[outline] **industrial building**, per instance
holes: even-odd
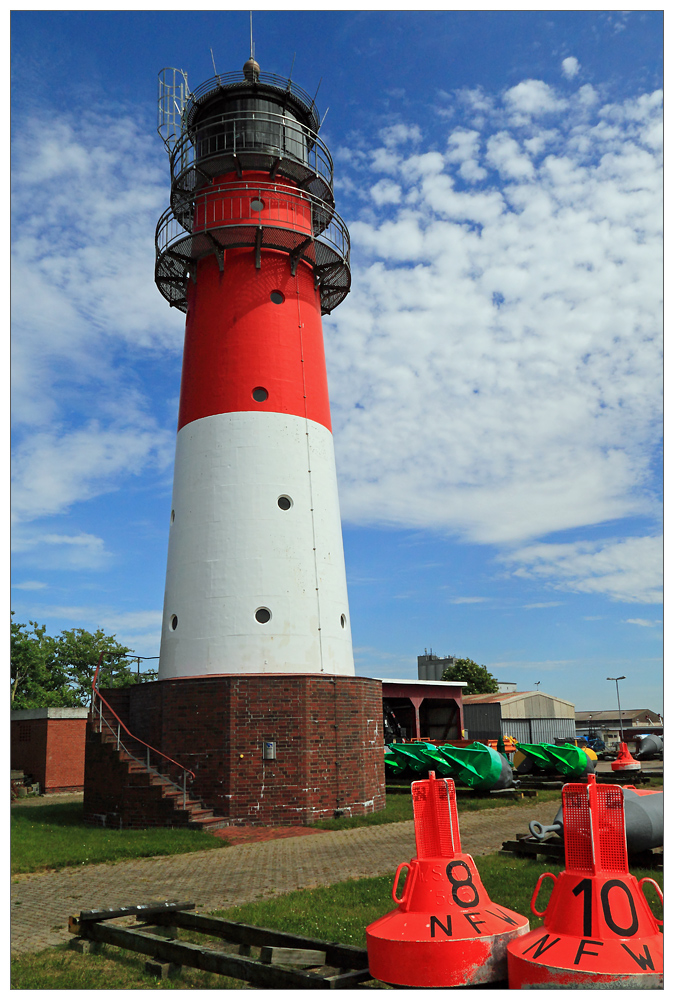
[[[515,741],[527,743],[547,742],[554,743],[555,739],[574,739],[576,734],[574,703],[537,691],[525,692],[501,692],[497,694],[463,695],[463,716],[467,738],[474,740],[498,739],[499,735],[512,737]]]
[[[454,665],[457,658],[453,656],[440,657],[433,653],[431,648],[431,651],[425,650],[424,655],[417,656],[418,666],[418,678],[422,681],[441,681],[443,673],[445,669]]]
[[[617,709],[608,710],[576,711],[575,716],[576,735],[581,736],[593,735],[608,743],[620,740],[621,722],[624,739],[629,742],[637,735],[645,733],[663,735],[663,721],[659,713],[644,709],[631,709],[621,710],[620,716]]]

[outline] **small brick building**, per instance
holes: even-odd
[[[263,674],[259,675],[217,675],[156,681],[121,689],[102,690],[103,697],[132,734],[196,774],[189,793],[229,823],[300,825],[339,814],[359,815],[377,811],[385,806],[384,754],[381,681],[361,677],[312,674]],[[130,778],[126,766],[90,725],[87,736],[84,812],[89,821],[121,826],[173,825],[163,802],[139,791],[140,779]],[[264,744],[274,743],[276,759],[264,759]]]
[[[38,783],[42,794],[82,791],[84,786],[85,756],[85,737],[88,708],[44,708],[39,709],[16,710],[11,712],[11,769],[21,771]]]

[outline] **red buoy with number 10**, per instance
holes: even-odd
[[[557,876],[548,872],[539,877],[531,902],[531,910],[544,918],[544,925],[508,945],[509,989],[548,988],[661,989],[663,981],[663,939],[644,893],[644,884],[649,882],[662,899],[660,888],[652,878],[638,880],[629,873],[625,828],[623,791],[618,785],[597,785],[595,775],[589,775],[587,784],[566,784],[562,790],[566,869]],[[544,912],[536,909],[537,896],[545,878],[553,879],[552,893]]]

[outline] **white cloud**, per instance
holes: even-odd
[[[627,623],[637,625],[643,627],[655,627],[662,624],[662,620],[654,620],[639,618],[631,618],[624,621]]]
[[[399,123],[392,126],[387,127],[381,130],[379,134],[386,147],[393,148],[400,145],[404,145],[408,143],[415,144],[421,140],[421,131],[417,125],[410,125],[403,123]]]
[[[587,85],[563,97],[542,81],[525,80],[498,98],[479,90],[457,93],[455,123],[426,146],[418,124],[400,122],[380,132],[379,148],[341,149],[343,189],[372,192],[368,204],[350,218],[354,263],[352,293],[325,325],[343,515],[352,522],[429,527],[472,541],[509,547],[510,566],[565,588],[602,591],[620,599],[650,600],[655,591],[646,550],[602,570],[600,553],[612,553],[612,543],[595,549],[529,546],[548,533],[654,512],[650,460],[659,429],[661,234],[661,92],[617,103]],[[47,518],[149,470],[164,469],[172,458],[173,433],[164,430],[153,402],[127,385],[128,368],[142,355],[179,356],[184,318],[165,303],[152,284],[152,234],[168,194],[163,154],[130,118],[99,115],[96,121],[36,120],[20,130],[14,155],[16,236],[13,269],[15,421],[15,513],[20,519]],[[102,565],[108,557],[102,539],[83,533],[70,536],[23,526],[15,542],[24,555]],[[96,395],[96,420],[82,403],[82,390]],[[77,198],[62,181],[75,174]]]
[[[556,671],[567,668],[574,665],[575,661],[571,660],[520,661],[515,660],[509,661],[492,662],[490,665],[490,670],[508,668],[514,668],[524,670],[530,670],[538,672],[549,672]]]
[[[139,473],[149,465],[164,467],[171,461],[173,440],[169,432],[161,432],[151,426],[145,430],[140,423],[130,426],[102,428],[95,421],[83,429],[60,433],[41,432],[34,435],[17,448],[13,463],[12,505],[14,518],[18,521],[27,521],[66,511],[73,503],[91,498],[109,490],[119,488],[120,477]]]
[[[86,624],[90,627],[96,623],[96,627],[100,627],[114,631],[124,630],[128,632],[142,631],[150,627],[161,626],[162,616],[162,610],[150,610],[129,612],[121,611],[102,606],[68,606],[46,605],[40,608],[41,615],[52,618],[63,618]]]
[[[506,179],[523,179],[533,177],[536,171],[529,157],[524,154],[516,140],[506,132],[499,132],[487,140],[487,161]]]
[[[400,167],[401,157],[390,149],[385,147],[381,147],[372,151],[371,158],[371,168],[374,172],[387,173],[396,173]]]
[[[555,601],[548,602],[538,602],[524,605],[523,607],[526,609],[538,609],[545,608],[562,606],[563,602]]]
[[[109,635],[114,635],[116,640],[141,656],[154,656],[159,650],[161,634],[162,610],[150,610],[127,612],[105,606],[76,606],[44,605],[31,608],[31,615],[40,620],[46,619],[67,622],[65,628],[72,629],[82,628],[88,631],[95,631],[100,628]],[[158,661],[141,664],[141,670],[156,668]]]
[[[580,63],[576,57],[571,56],[564,59],[561,64],[563,74],[568,80],[572,80],[578,73],[580,68]]]
[[[12,583],[12,588],[20,590],[34,591],[44,589],[48,586],[46,583],[38,581],[25,581],[20,583]]]
[[[350,223],[355,264],[351,294],[325,326],[343,516],[351,522],[431,527],[468,540],[505,546],[522,557],[521,569],[567,588],[606,593],[619,600],[656,600],[652,560],[639,539],[592,550],[546,547],[533,562],[521,544],[556,532],[638,516],[658,516],[650,462],[658,443],[661,366],[661,161],[652,137],[661,120],[660,96],[604,106],[571,96],[567,102],[540,81],[527,81],[507,93],[501,109],[481,95],[463,101],[481,104],[484,125],[451,127],[442,169],[434,152],[418,149],[391,169],[405,196],[381,221],[369,214]],[[493,173],[475,184],[459,170],[467,162]],[[513,109],[530,117],[516,128],[502,126]],[[600,552],[610,553],[617,565],[601,569]],[[542,129],[531,116],[542,109],[550,112]],[[634,557],[621,565],[618,555],[630,551]]]
[[[477,130],[460,127],[453,130],[449,137],[445,157],[446,163],[459,163],[458,171],[463,180],[473,183],[483,180],[487,175],[487,171],[478,162],[480,147],[480,134]]]
[[[481,597],[467,597],[458,597],[449,599],[449,603],[454,604],[469,604],[482,603],[489,600],[489,598]]]
[[[513,572],[516,576],[551,581],[556,588],[585,593],[603,593],[615,600],[634,603],[659,603],[662,598],[662,539],[654,537],[635,537],[603,542],[580,542],[560,544],[540,544],[528,546],[500,556],[503,562],[514,567]]]
[[[589,107],[597,103],[599,96],[596,90],[589,83],[579,88],[577,95],[577,99],[580,105],[583,106]]]
[[[21,555],[22,565],[37,565],[44,569],[87,570],[101,570],[110,563],[110,553],[106,550],[104,541],[100,537],[83,532],[73,535],[66,535],[41,531],[21,525],[12,532],[12,551]]]
[[[567,101],[557,95],[553,88],[544,82],[539,80],[528,79],[507,90],[504,95],[504,100],[508,109],[519,116],[537,116],[564,110]]]
[[[370,194],[376,205],[381,206],[387,204],[396,204],[400,202],[402,193],[399,185],[387,179],[382,179],[373,186],[370,190]]]
[[[169,193],[160,145],[132,119],[99,110],[96,115],[57,119],[47,116],[22,121],[13,148],[13,203],[12,320],[13,516],[22,522],[66,511],[74,504],[120,487],[124,477],[167,466],[172,458],[173,434],[159,427],[149,399],[135,385],[133,363],[143,351],[179,355],[185,318],[168,307],[153,285],[153,237],[156,220],[165,205]],[[57,544],[69,565],[99,562],[104,552],[90,540],[83,550],[63,541]],[[45,532],[38,533],[53,560],[56,542],[44,542]]]

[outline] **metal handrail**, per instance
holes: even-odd
[[[167,778],[175,787],[181,790],[179,786],[167,775],[162,774],[158,769],[151,768],[149,755],[150,751],[179,768],[183,773],[183,808],[185,808],[186,800],[186,776],[190,775],[193,781],[196,777],[195,773],[167,755],[148,744],[132,733],[130,731],[100,692],[97,686],[98,677],[105,651],[103,651],[99,657],[92,683],[92,692],[91,711],[92,719],[96,719],[96,698],[105,706],[128,736],[147,749],[147,762],[139,761],[126,747],[122,747],[134,760],[145,765],[147,769]],[[99,704],[99,722],[102,732],[102,724],[105,723],[114,735],[114,730],[108,721],[103,715],[102,709]],[[118,727],[117,738],[117,750],[121,745],[121,734]]]
[[[333,186],[333,162],[328,148],[315,132],[293,119],[281,114],[237,111],[218,115],[200,121],[177,141],[170,155],[172,184],[187,171],[215,157],[262,151],[267,155],[303,166],[311,173],[322,179],[332,192]]]

